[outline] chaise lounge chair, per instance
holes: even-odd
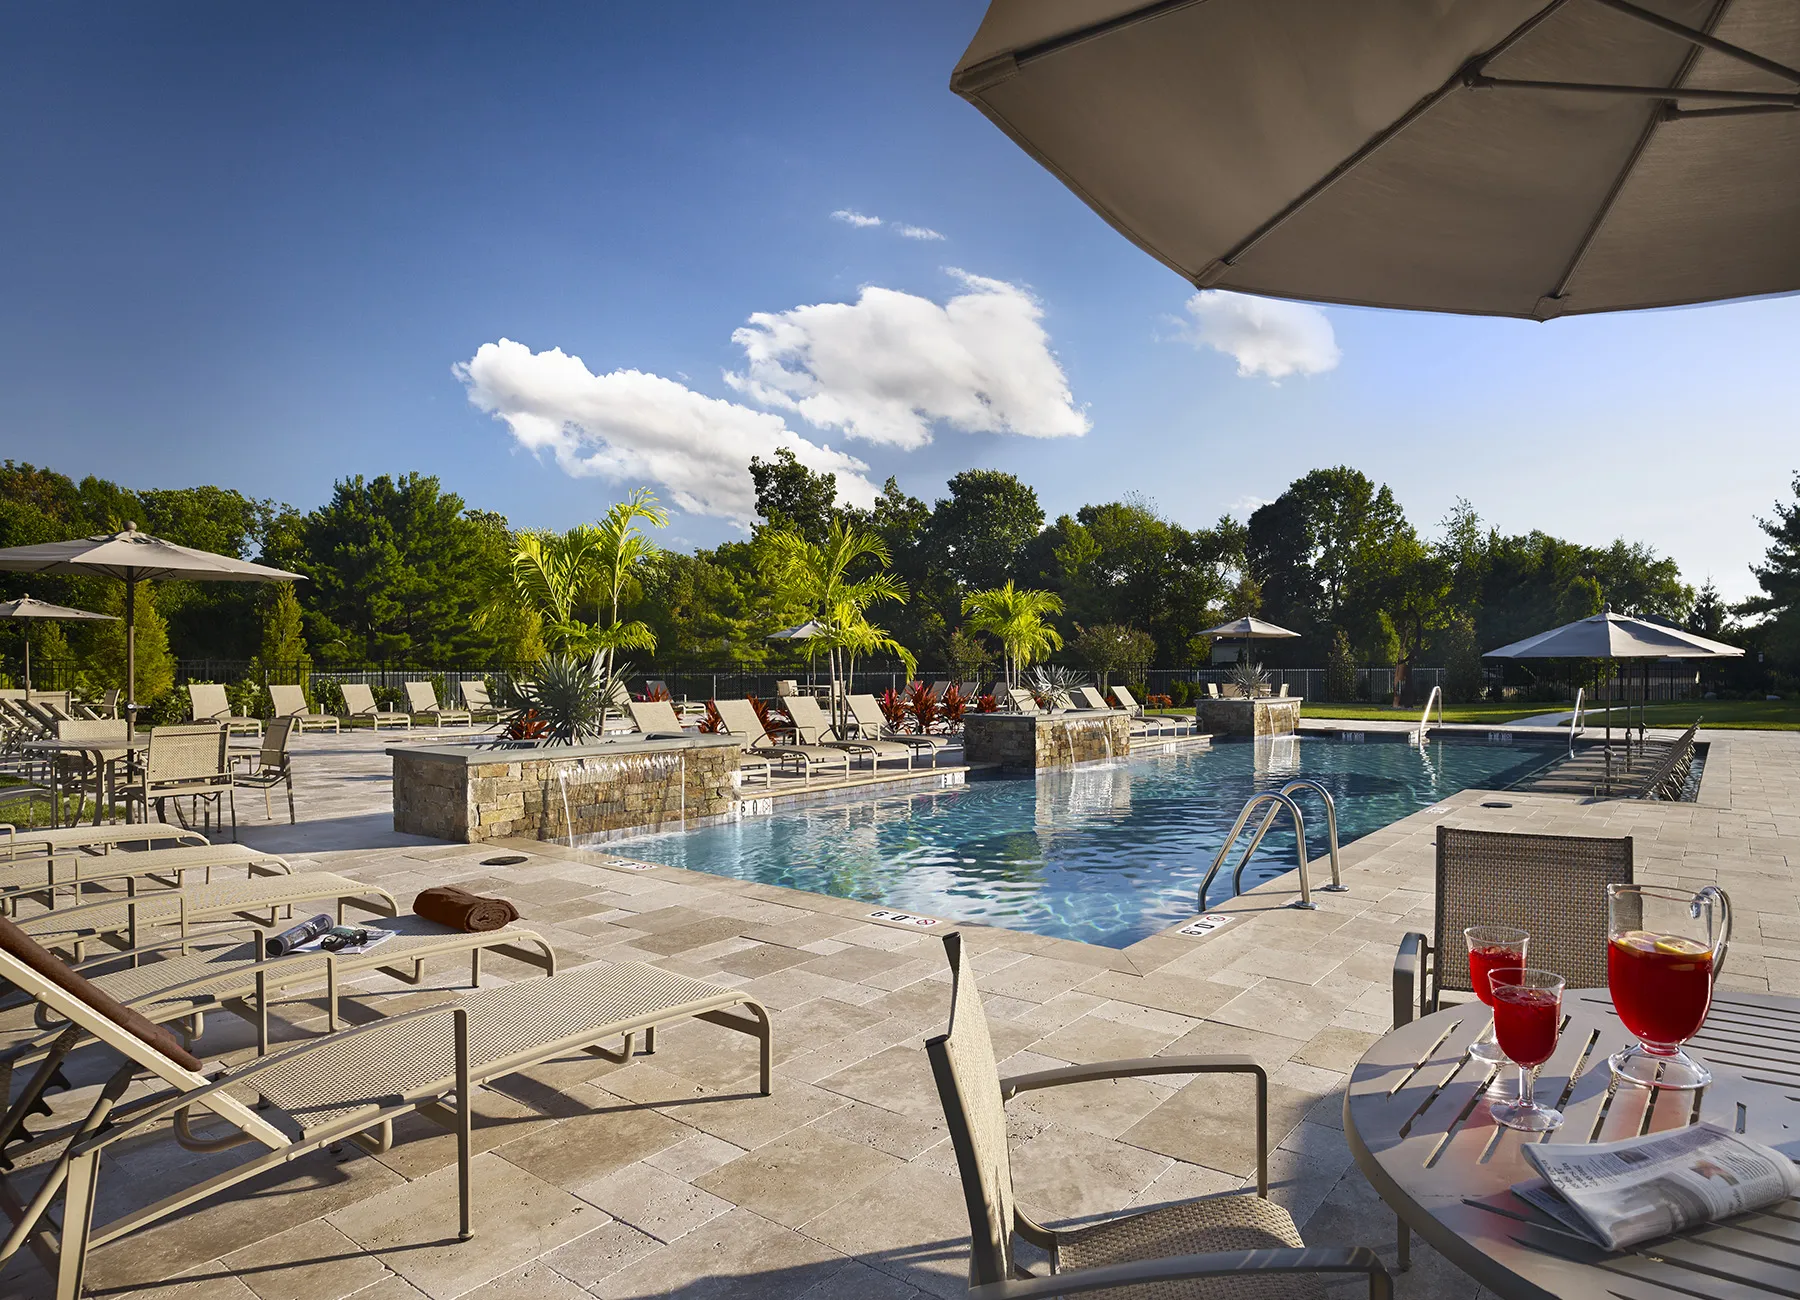
[[[367,684],[341,683],[340,687],[346,706],[347,716],[353,721],[359,718],[370,720],[377,731],[385,724],[398,725],[410,730],[412,723],[411,716],[407,713],[380,708],[374,700],[371,689]]]
[[[1133,738],[1171,735],[1171,728],[1162,725],[1162,720],[1130,718],[1128,722],[1129,733]],[[1076,689],[1084,708],[1089,710],[1110,709],[1117,707],[1109,703],[1096,687],[1082,686]]]
[[[1110,687],[1113,697],[1121,708],[1127,710],[1135,721],[1153,729],[1157,733],[1168,735],[1180,735],[1187,729],[1180,719],[1149,717],[1124,685]]]
[[[908,746],[916,750],[937,751],[946,748],[961,748],[961,737],[897,732],[889,725],[885,713],[871,694],[853,694],[846,698],[856,729],[855,738],[873,738]]]
[[[598,965],[468,994],[450,1003],[388,1018],[311,1040],[209,1079],[204,1064],[161,1027],[143,1022],[17,931],[0,922],[0,975],[125,1059],[105,1084],[79,1132],[49,1170],[7,1244],[14,1249],[26,1233],[49,1247],[37,1225],[60,1189],[65,1206],[56,1252],[58,1300],[79,1300],[90,1251],[310,1151],[347,1139],[376,1154],[392,1147],[392,1120],[415,1110],[456,1132],[461,1238],[471,1237],[472,1096],[478,1086],[577,1049],[618,1061],[630,1058],[634,1034],[644,1030],[650,1051],[656,1026],[695,1017],[759,1039],[762,1094],[770,1092],[772,1044],[768,1014],[750,995],[641,964]],[[266,1148],[259,1154],[96,1228],[93,1222],[102,1154],[111,1146],[161,1130],[166,1123],[179,1144],[203,1152],[248,1142]],[[119,1105],[128,1087],[142,1074],[169,1086],[141,1102]],[[194,1111],[210,1112],[236,1131],[219,1137],[194,1133]],[[236,1094],[249,1088],[262,1099],[265,1110],[254,1110]],[[622,1053],[599,1045],[623,1035]],[[283,1115],[294,1132],[270,1122]]]
[[[223,845],[200,844],[175,846],[138,852],[97,855],[78,852],[49,855],[28,855],[0,861],[0,901],[9,915],[16,915],[18,902],[32,898],[51,908],[58,905],[58,892],[67,888],[77,901],[113,901],[82,892],[103,884],[123,896],[135,896],[143,888],[181,888],[184,873],[201,870],[210,884],[212,870],[243,867],[250,876],[291,874],[291,867],[283,857],[237,844]],[[141,887],[134,882],[151,881],[149,886]]]
[[[880,761],[897,758],[903,760],[910,771],[915,749],[905,744],[876,737],[859,736],[839,740],[835,728],[825,716],[816,699],[809,696],[795,696],[787,700],[788,710],[795,723],[797,738],[805,744],[840,750],[854,756],[867,756],[871,763],[871,771],[877,770]]]
[[[444,726],[459,723],[472,727],[472,714],[467,710],[446,707],[438,702],[432,683],[421,681],[404,683],[412,720],[424,717],[437,725]]]
[[[56,828],[21,828],[8,823],[0,823],[0,864],[20,858],[65,854],[77,852],[104,853],[116,847],[137,844],[146,848],[179,844],[207,844],[206,837],[190,828],[158,822],[142,822],[109,825]]]
[[[498,709],[492,702],[485,679],[467,679],[459,682],[464,708],[471,716],[472,720],[482,718],[497,722],[499,715]]]
[[[303,688],[297,685],[280,685],[270,684],[267,688],[271,701],[273,716],[294,718],[303,733],[310,729],[323,730],[328,727],[334,733],[340,732],[341,720],[334,714],[310,711]]]
[[[230,734],[254,734],[260,737],[264,731],[261,719],[233,713],[224,686],[219,684],[189,683],[188,688],[193,722],[213,722],[224,726]]]
[[[1363,1247],[1307,1248],[1287,1209],[1268,1199],[1267,1136],[1268,1083],[1266,1069],[1248,1056],[1167,1056],[1076,1065],[1000,1079],[973,968],[964,961],[959,932],[943,937],[953,978],[949,1029],[925,1043],[961,1176],[971,1228],[970,1298],[1045,1297],[1083,1293],[1218,1300],[1245,1295],[1270,1300],[1324,1297],[1320,1274],[1366,1275],[1370,1300],[1388,1300],[1392,1293],[1390,1276],[1373,1251]],[[1206,1197],[1053,1231],[1034,1222],[1017,1204],[1011,1175],[1004,1102],[1020,1093],[1073,1084],[1151,1075],[1252,1075],[1256,1084],[1257,1193]],[[1049,1252],[1052,1277],[1026,1278],[1019,1265],[1015,1238]]]
[[[713,704],[729,733],[738,738],[743,749],[752,755],[779,762],[785,767],[797,767],[808,785],[813,771],[839,769],[847,780],[850,773],[850,756],[846,751],[818,746],[777,744],[768,734],[753,705],[747,700],[715,700]]]

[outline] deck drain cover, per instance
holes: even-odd
[[[1513,807],[1513,803],[1502,801],[1485,801],[1480,805],[1484,808],[1501,809],[1509,809]]]
[[[512,855],[503,855],[482,860],[481,865],[502,866],[518,865],[529,861],[528,857],[524,855],[510,854]]]

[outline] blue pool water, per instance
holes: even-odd
[[[605,846],[641,860],[860,900],[899,909],[1121,947],[1193,915],[1199,882],[1247,798],[1302,775],[1322,782],[1337,799],[1341,845],[1466,788],[1500,789],[1547,762],[1558,751],[1538,745],[1483,743],[1480,739],[1432,741],[1422,749],[1369,732],[1366,744],[1313,736],[1272,742],[1221,742],[1212,749],[1129,760],[1029,778],[978,780],[964,786],[810,808]],[[1246,887],[1294,867],[1292,829],[1272,830],[1244,876]],[[1323,813],[1315,797],[1302,796],[1312,857],[1326,853]],[[1224,899],[1236,850],[1212,886],[1210,903]],[[1328,881],[1328,864],[1320,859],[1311,874],[1314,885]]]

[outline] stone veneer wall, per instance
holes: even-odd
[[[515,750],[450,747],[391,748],[394,766],[394,823],[396,831],[470,843],[511,836],[560,839],[572,831],[577,835],[661,825],[729,813],[737,797],[739,747],[728,739],[699,738]]]
[[[969,763],[994,763],[1008,769],[1021,770],[1062,767],[1128,755],[1130,751],[1129,715],[1120,709],[1047,714],[973,713],[964,714],[964,760]]]
[[[1297,734],[1302,702],[1302,697],[1271,697],[1252,700],[1202,698],[1197,705],[1197,717],[1201,730],[1215,735],[1284,736]]]

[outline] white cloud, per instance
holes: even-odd
[[[924,241],[942,241],[946,239],[945,235],[933,229],[904,223],[897,223],[892,227],[894,231],[904,238]]]
[[[1185,304],[1192,321],[1180,321],[1180,336],[1198,348],[1207,346],[1236,360],[1240,377],[1266,376],[1277,380],[1293,374],[1317,374],[1336,368],[1341,356],[1330,321],[1321,309],[1306,304],[1206,289],[1193,295]]]
[[[1050,348],[1040,304],[1020,286],[950,270],[966,289],[939,305],[923,297],[878,287],[866,287],[854,303],[825,303],[754,315],[732,337],[747,355],[746,371],[726,374],[727,383],[760,404],[793,411],[817,428],[841,430],[851,437],[911,449],[931,442],[933,421],[967,432],[1009,433],[1037,437],[1079,436],[1091,427],[1086,415],[1075,407],[1066,376]]]
[[[840,209],[834,211],[830,214],[831,218],[859,228],[877,227],[882,225],[882,220],[878,217],[866,215],[851,209]]]
[[[1259,497],[1253,494],[1248,494],[1232,502],[1227,508],[1227,513],[1241,522],[1247,520],[1249,516],[1262,506],[1273,504],[1273,499]]]
[[[841,499],[863,507],[873,505],[877,489],[863,474],[866,463],[807,440],[789,428],[781,416],[700,394],[670,379],[631,369],[596,376],[579,358],[555,349],[535,353],[523,344],[504,338],[481,346],[469,361],[453,367],[474,405],[505,422],[520,445],[535,452],[549,451],[566,474],[661,485],[679,508],[747,523],[755,516],[754,490],[746,468],[752,455],[768,458],[785,446],[809,469],[835,474]]]

